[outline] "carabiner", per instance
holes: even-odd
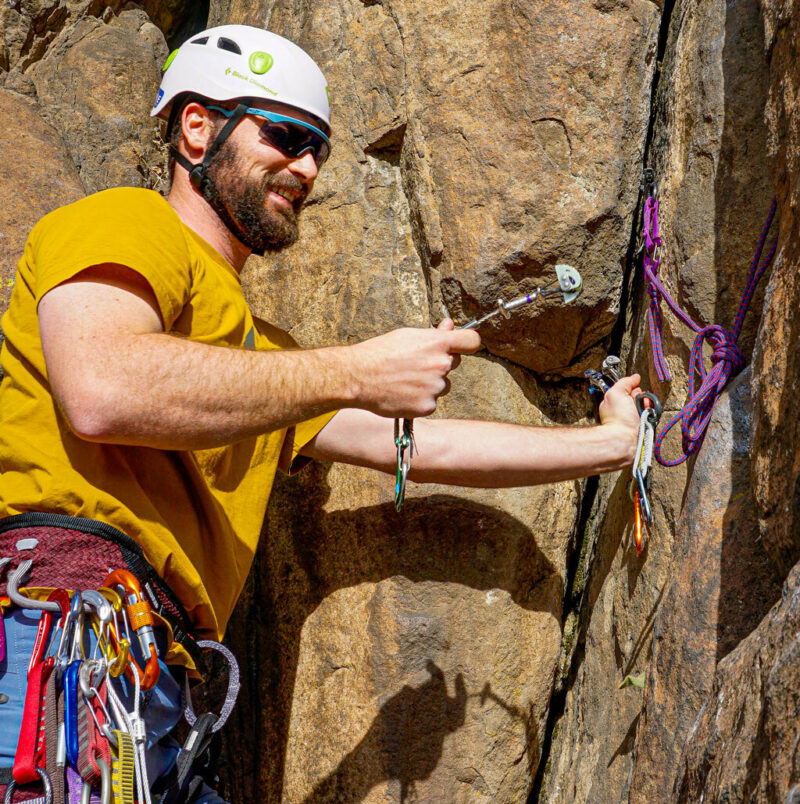
[[[123,635],[120,629],[118,615],[122,614],[127,629],[127,618],[125,614],[124,601],[116,590],[105,587],[101,587],[97,592],[111,605],[114,627],[108,629],[109,643],[106,647],[105,652],[106,657],[109,662],[109,673],[116,678],[122,675],[128,668],[128,664],[131,659],[129,632]],[[129,678],[133,681],[132,672],[129,670]]]
[[[401,436],[399,419],[394,419],[394,438],[397,449],[396,483],[394,499],[396,510],[400,511],[404,502],[407,479],[414,450],[413,427],[413,420],[405,418],[403,422],[403,431]]]
[[[642,513],[638,488],[634,492],[634,542],[637,555],[641,554],[643,546]]]
[[[111,772],[109,766],[101,756],[96,756],[95,760],[100,770],[101,775],[100,794],[100,804],[111,804],[112,787]],[[91,804],[92,785],[88,782],[84,781],[81,794],[80,804]]]
[[[656,395],[650,392],[643,392],[636,395],[635,400],[636,408],[640,415],[647,409],[654,411],[655,415],[654,425],[657,425],[662,413],[662,404]],[[651,406],[644,404],[649,399]]]
[[[112,588],[116,585],[122,587],[128,595],[125,607],[132,629],[136,632],[143,655],[147,658],[144,672],[139,671],[141,678],[141,688],[145,691],[151,689],[157,683],[160,671],[155,634],[153,629],[154,621],[150,605],[143,597],[139,581],[130,571],[119,569],[110,573],[106,578],[103,585]]]
[[[41,781],[44,792],[44,804],[53,804],[53,790],[51,781],[47,771],[43,768],[37,766],[35,769]],[[3,800],[3,804],[12,804],[14,793],[17,787],[16,781],[12,778],[7,785]]]

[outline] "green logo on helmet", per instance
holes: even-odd
[[[265,52],[260,52],[258,51],[251,54],[249,61],[249,66],[253,73],[258,74],[263,74],[270,70],[273,65],[274,61],[272,56]]]
[[[176,56],[178,52],[178,49],[174,49],[170,54],[166,60],[162,68],[162,72],[165,72],[169,67]]]

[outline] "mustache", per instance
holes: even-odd
[[[287,175],[275,174],[265,176],[261,186],[265,195],[267,191],[288,192],[294,194],[298,194],[293,204],[296,210],[300,208],[308,197],[308,190],[298,178],[290,174]]]

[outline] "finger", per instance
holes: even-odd
[[[639,384],[641,379],[640,374],[634,374],[629,376],[621,378],[615,385],[614,387],[619,389],[630,395]]]
[[[448,351],[452,353],[471,354],[477,351],[481,345],[481,339],[478,333],[473,330],[465,330],[454,330],[450,335],[449,347]]]
[[[454,330],[455,327],[454,322],[451,318],[444,318],[437,327],[437,329],[442,330]]]

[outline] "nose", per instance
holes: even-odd
[[[314,158],[313,152],[309,150],[300,156],[293,159],[288,168],[299,178],[307,184],[312,183],[318,175],[318,168]]]

